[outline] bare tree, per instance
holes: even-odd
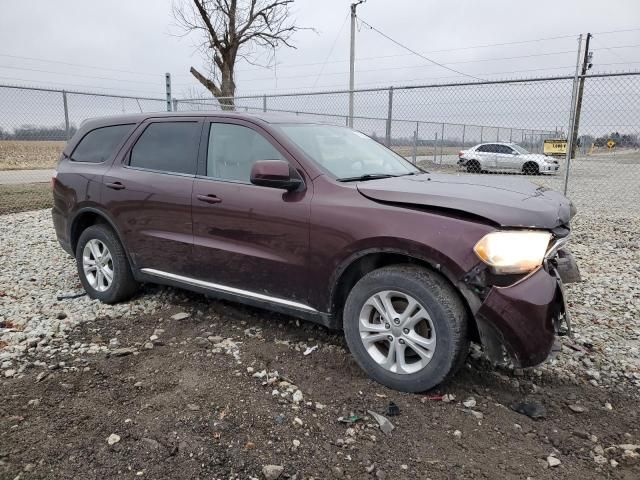
[[[185,35],[194,32],[200,33],[203,39],[198,45],[208,63],[208,76],[202,73],[192,66],[189,71],[197,80],[219,100],[222,108],[233,109],[233,98],[235,94],[235,67],[237,60],[242,59],[251,64],[256,64],[256,55],[259,50],[266,49],[273,51],[281,45],[295,48],[290,42],[291,35],[301,28],[294,25],[290,15],[290,6],[295,0],[181,0],[173,4],[173,15]]]

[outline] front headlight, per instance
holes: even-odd
[[[550,232],[536,231],[500,231],[487,234],[475,245],[474,251],[478,257],[498,274],[507,274],[526,273],[541,265],[544,259],[551,237]]]

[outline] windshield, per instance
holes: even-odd
[[[511,144],[511,147],[519,153],[522,154],[528,154],[531,153],[527,151],[527,150],[520,146],[516,144]]]
[[[289,124],[280,126],[281,130],[312,159],[338,179],[343,181],[391,176],[397,176],[413,174],[421,171],[403,158],[362,133],[343,127],[327,125],[305,124]]]

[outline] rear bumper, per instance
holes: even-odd
[[[482,343],[488,356],[493,360],[499,362],[504,360],[504,347],[514,364],[520,367],[530,367],[542,363],[550,356],[556,343],[556,334],[560,332],[561,324],[568,319],[562,279],[575,282],[579,277],[576,265],[570,253],[561,251],[567,261],[561,266],[556,264],[554,260],[513,285],[506,287],[492,287],[476,313],[476,320]]]

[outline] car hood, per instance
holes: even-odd
[[[521,227],[550,229],[563,225],[567,225],[576,210],[569,200],[560,193],[519,178],[425,173],[423,174],[359,182],[356,187],[362,195],[372,200],[395,204],[416,205],[428,208],[450,210],[479,216],[503,227]]]

